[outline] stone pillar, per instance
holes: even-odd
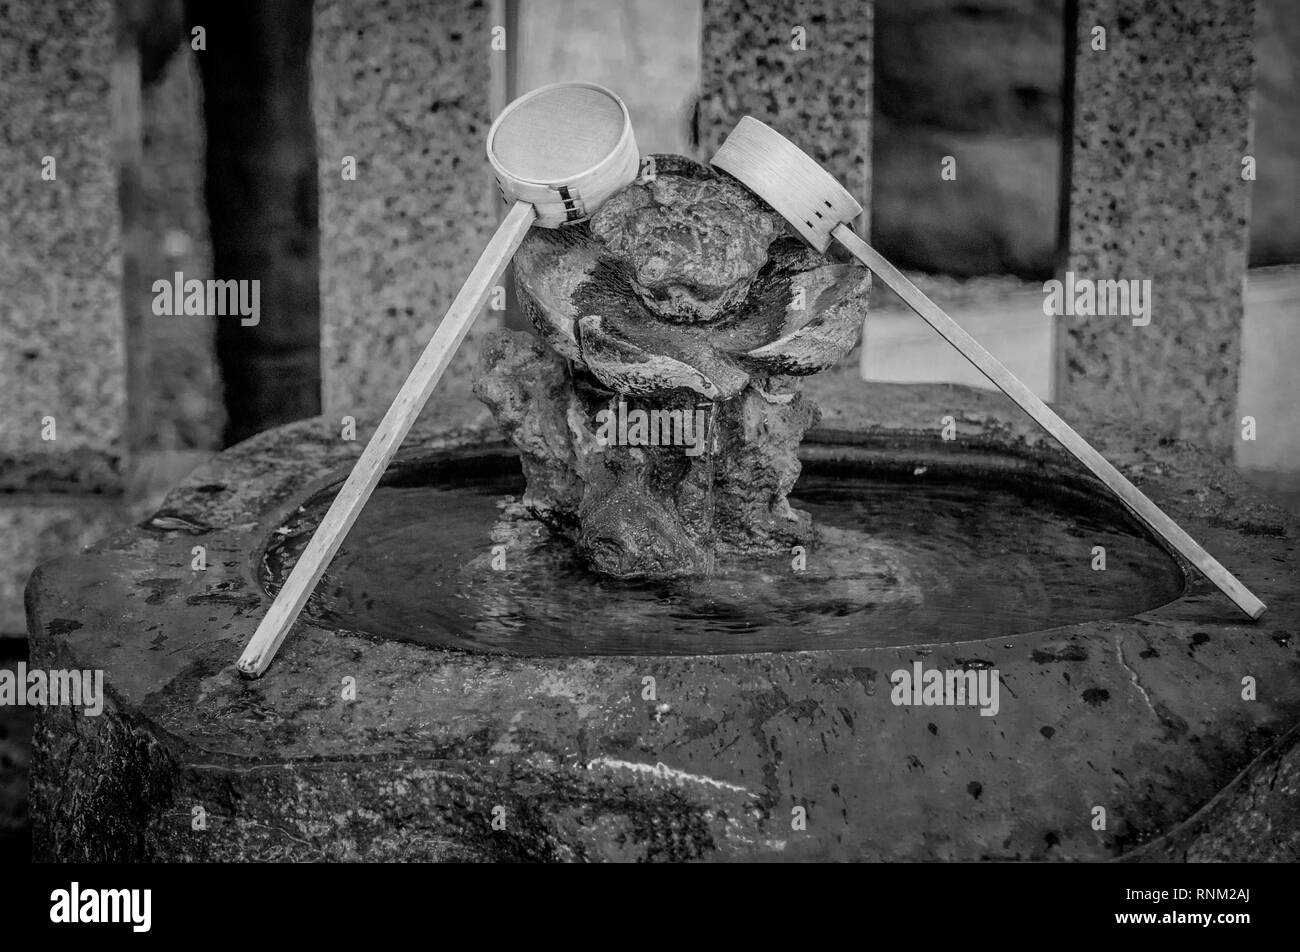
[[[491,117],[492,18],[485,0],[450,0],[436,4],[413,0],[374,3],[317,0],[312,68],[320,177],[322,357],[325,413],[360,417],[365,408],[380,414],[394,396],[499,222],[501,205],[485,155],[485,140]],[[449,394],[466,394],[481,335],[497,322],[490,315],[477,321],[431,402],[429,413]],[[347,159],[355,160],[355,180],[345,175]]]
[[[698,117],[698,157],[706,162],[742,115],[750,114],[776,128],[819,161],[869,210],[871,157],[873,4],[867,0],[812,0],[794,6],[769,0],[703,0],[701,95]],[[869,213],[865,211],[857,230],[866,235]]]
[[[5,80],[0,85],[0,133],[6,157],[6,173],[0,177],[0,206],[6,210],[0,235],[0,392],[7,410],[0,418],[0,452],[10,457],[62,460],[93,453],[114,471],[124,448],[126,376],[123,327],[121,234],[113,115],[114,7],[112,0],[69,2],[0,5],[0,59],[5,63]],[[41,440],[42,417],[55,418],[55,440]]]
[[[1135,326],[1128,315],[1058,317],[1057,399],[1092,412],[1138,420],[1222,454],[1230,449],[1236,400],[1248,232],[1249,182],[1243,180],[1242,160],[1250,152],[1254,0],[1075,0],[1071,121],[1066,130],[1067,270],[1077,279],[1150,281],[1152,303],[1147,326]]]
[[[121,489],[127,438],[127,360],[124,336],[122,228],[115,133],[115,24],[113,0],[52,0],[42,3],[0,3],[0,59],[5,74],[0,86],[0,154],[4,154],[4,175],[0,177],[0,290],[0,545],[0,636],[23,632],[22,588],[35,563],[99,536],[113,519],[111,501]]]

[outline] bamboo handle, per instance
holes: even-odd
[[[483,308],[492,289],[533,223],[536,214],[531,203],[515,202],[466,280],[295,566],[240,658],[237,666],[243,675],[254,678],[264,674],[310,595],[384,473],[387,466],[426,403],[474,320]]]
[[[1044,403],[1036,395],[898,270],[844,224],[839,224],[831,233],[846,249],[878,276],[920,316],[1000,390],[1012,400],[1099,479],[1145,524],[1199,570],[1253,620],[1258,619],[1267,608],[1260,600]]]

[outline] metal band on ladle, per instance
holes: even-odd
[[[629,114],[620,98],[597,84],[563,83],[540,87],[508,104],[487,132],[487,156],[495,172],[500,191],[507,200],[527,202],[535,208],[538,226],[553,228],[587,219],[614,193],[636,178],[639,157]],[[557,128],[565,128],[565,135],[556,135]]]

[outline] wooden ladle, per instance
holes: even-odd
[[[248,678],[264,674],[314,588],[377,485],[380,478],[430,396],[503,271],[533,223],[551,229],[587,219],[614,192],[629,184],[638,174],[639,156],[627,110],[620,98],[605,88],[590,83],[559,83],[535,89],[507,105],[488,131],[487,153],[502,194],[512,205],[463,285],[238,661],[238,670]]]
[[[876,275],[987,378],[1111,490],[1131,512],[1214,583],[1253,621],[1265,612],[1266,606],[1016,377],[888,261],[855,234],[850,223],[863,210],[860,204],[821,166],[782,135],[748,115],[740,120],[711,160],[713,166],[733,176],[785,218],[811,246],[824,253],[834,239]]]

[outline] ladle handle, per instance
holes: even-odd
[[[483,308],[495,284],[536,218],[532,204],[516,201],[483,252],[354,467],[238,661],[239,672],[248,677],[260,677],[267,669],[318,581],[336,553],[440,379],[470,327]]]
[[[1062,446],[1092,472],[1140,519],[1169,545],[1190,562],[1236,604],[1252,620],[1258,619],[1267,608],[1261,601],[1041,400],[1023,383],[897,269],[844,224],[840,224],[830,234],[874,273],[989,380],[1028,414]]]

